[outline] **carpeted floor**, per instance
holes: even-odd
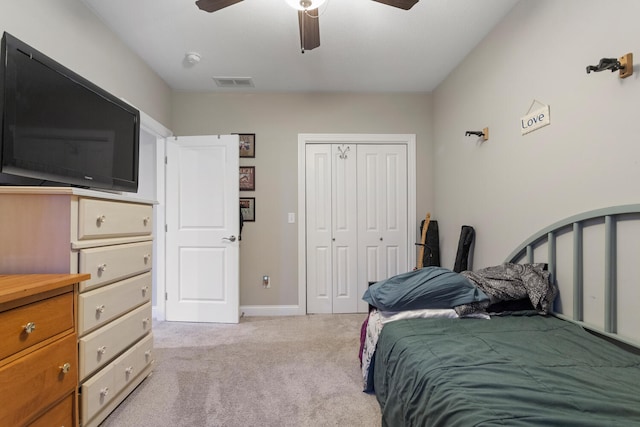
[[[180,323],[163,322],[154,324],[155,358],[154,372],[103,422],[102,427],[219,426],[223,427],[278,426],[355,426],[380,426],[380,409],[374,396],[363,393],[358,356],[360,327],[366,315],[360,314],[316,315],[285,317],[260,317],[244,318],[236,325]]]

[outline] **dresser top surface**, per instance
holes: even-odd
[[[15,275],[0,275],[0,304],[22,298],[45,292],[54,290],[89,279],[91,274],[19,274]]]
[[[137,203],[152,204],[157,204],[156,201],[140,198],[127,194],[112,193],[110,192],[87,189],[73,187],[17,186],[0,186],[0,195],[5,194],[36,195],[63,195],[89,197],[110,200],[124,201]]]

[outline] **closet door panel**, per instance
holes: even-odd
[[[332,261],[332,219],[331,202],[332,194],[331,159],[331,145],[307,145],[306,150],[306,225],[307,282],[307,313],[332,313],[333,280]]]
[[[364,145],[358,145],[358,205],[361,209],[358,214],[358,251],[367,254],[360,262],[358,288],[360,293],[364,293],[369,283],[385,279],[405,271],[407,263],[407,166],[406,147],[401,145]],[[364,301],[358,301],[358,311],[367,311],[367,306]]]
[[[333,238],[333,281],[334,285],[333,308],[332,313],[350,313],[357,312],[358,302],[362,296],[358,294],[358,246],[357,213],[358,209],[357,198],[357,145],[335,144],[332,147],[332,204]]]

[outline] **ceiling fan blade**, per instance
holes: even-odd
[[[243,0],[197,0],[195,3],[198,7],[200,9],[207,12],[214,12],[232,5],[240,2]]]
[[[391,6],[407,10],[411,9],[419,0],[373,0],[390,6]]]
[[[319,24],[318,19],[318,9],[312,9],[314,10],[298,11],[301,44],[302,54],[307,50],[311,50],[320,46]]]

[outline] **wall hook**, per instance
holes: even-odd
[[[486,127],[481,131],[467,131],[465,132],[465,136],[475,135],[479,137],[483,137],[483,140],[486,141],[489,139],[489,131],[488,127]]]
[[[609,70],[612,72],[619,71],[619,78],[625,78],[631,76],[633,73],[633,53],[628,53],[618,59],[614,58],[602,58],[597,65],[588,65],[586,68],[587,75],[591,72],[599,72]]]

